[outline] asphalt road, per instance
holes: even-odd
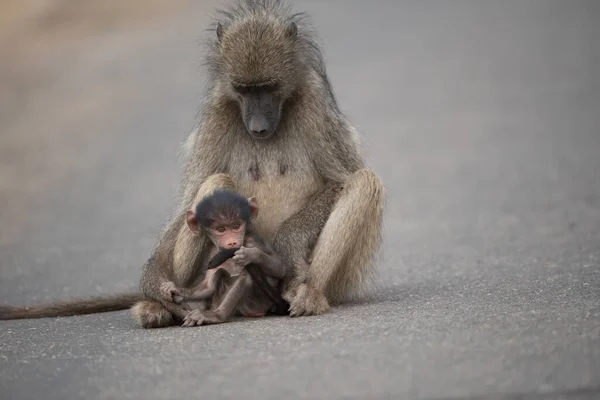
[[[379,262],[380,288],[369,302],[342,306],[321,317],[241,320],[220,326],[142,330],[123,312],[80,317],[0,322],[0,396],[4,399],[65,399],[204,398],[283,399],[512,398],[600,398],[600,3],[595,1],[384,1],[299,1],[297,8],[309,10],[322,37],[330,75],[343,110],[362,131],[368,163],[383,179],[387,189],[383,256]],[[136,289],[140,270],[171,207],[179,179],[178,146],[194,123],[205,78],[197,68],[202,50],[197,41],[207,24],[207,2],[200,2],[186,10],[135,28],[77,38],[83,44],[66,57],[43,53],[45,76],[18,93],[20,105],[0,121],[0,304],[20,304]]]

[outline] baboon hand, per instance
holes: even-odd
[[[162,296],[163,296],[165,300],[173,302],[177,304],[181,303],[183,300],[183,296],[179,289],[173,281],[168,281],[161,284],[160,288],[160,292]]]
[[[244,267],[253,262],[258,263],[260,259],[261,250],[257,247],[246,247],[242,246],[241,248],[237,250],[232,259],[233,259],[236,264],[241,267]]]
[[[328,311],[330,307],[324,294],[320,291],[311,287],[305,283],[301,283],[295,290],[296,294],[290,301],[290,316],[292,317],[316,315],[322,314]]]

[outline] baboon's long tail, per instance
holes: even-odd
[[[60,317],[89,314],[115,311],[127,309],[137,302],[143,299],[143,295],[140,291],[135,293],[130,293],[113,295],[105,297],[95,297],[88,299],[75,299],[35,306],[26,307],[4,306],[0,306],[0,320],[22,319],[37,318]]]

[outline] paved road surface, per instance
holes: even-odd
[[[368,163],[384,178],[388,193],[384,251],[380,264],[381,289],[370,302],[339,307],[327,315],[302,319],[270,318],[195,329],[143,330],[134,325],[126,312],[58,319],[1,322],[0,327],[0,389],[6,399],[244,398],[369,399],[482,397],[496,399],[524,394],[524,398],[600,398],[600,3],[593,1],[378,1],[299,1],[299,7],[311,11],[324,43],[331,77],[343,109],[363,132]],[[201,57],[197,39],[206,26],[207,1],[196,5],[148,25],[77,39],[86,42],[66,58],[44,54],[47,75],[28,91],[19,91],[19,106],[3,119],[0,155],[0,302],[24,304],[82,295],[136,289],[139,272],[172,205],[179,174],[176,150],[192,125],[204,81],[197,67]]]

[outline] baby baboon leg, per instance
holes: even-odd
[[[252,279],[246,271],[243,271],[239,276],[218,307],[214,311],[221,321],[225,322],[231,319],[234,315],[238,307],[241,300],[248,297],[252,289],[253,283]]]
[[[213,272],[209,271],[210,275],[207,279],[206,285],[202,285],[184,296],[184,301],[202,301],[211,298],[222,284],[223,280],[230,278],[230,274],[224,269],[218,268],[220,269],[212,270]]]
[[[179,285],[183,285],[198,273],[194,267],[201,254],[204,247],[209,241],[201,231],[199,235],[194,235],[189,229],[184,221],[181,226],[174,246],[173,261],[173,280]],[[221,173],[209,176],[201,185],[197,193],[192,206],[196,204],[206,196],[211,194],[218,189],[231,189],[235,190],[235,184],[229,175]]]
[[[349,178],[317,242],[312,255],[312,263],[309,268],[306,284],[300,284],[290,305],[296,315],[320,314],[328,309],[328,301],[337,302],[348,299],[363,289],[374,269],[373,259],[379,247],[384,196],[383,184],[377,175],[367,168],[359,170]]]

